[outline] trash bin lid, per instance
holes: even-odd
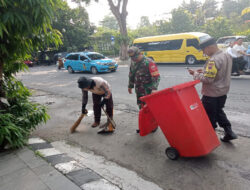
[[[193,86],[201,82],[199,81],[201,80],[193,80],[195,81],[191,81],[177,85],[173,86],[169,88],[164,89],[156,92],[152,94],[147,95],[140,98],[141,101],[146,102],[144,101],[150,98],[154,97],[154,98],[160,95],[169,93],[183,89],[188,87]]]

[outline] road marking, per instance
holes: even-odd
[[[28,143],[29,144],[34,144],[41,143],[45,143],[45,141],[39,138],[29,138]]]
[[[92,170],[119,187],[122,189],[127,190],[125,189],[134,190],[162,190],[158,185],[152,182],[144,180],[144,179],[137,175],[137,173],[126,168],[122,167],[115,163],[107,160],[104,157],[95,155],[93,152],[87,153],[82,151],[80,148],[71,146],[67,144],[63,141],[52,142],[53,147],[54,147],[60,151],[69,155],[79,162],[79,164],[84,166]]]
[[[41,153],[43,157],[45,157],[55,155],[61,154],[61,152],[60,152],[54,148],[50,148],[46,149],[42,149],[36,150]]]
[[[82,185],[81,188],[85,190],[98,190],[96,189],[101,190],[120,190],[120,188],[117,188],[119,187],[113,185],[106,180],[105,179],[101,179],[99,180],[90,182]]]
[[[84,167],[79,166],[77,162],[75,161],[71,161],[69,162],[56,164],[55,167],[56,168],[64,174],[66,174],[70,172],[82,169]]]

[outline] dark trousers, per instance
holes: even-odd
[[[235,73],[239,73],[239,71],[243,71],[243,68],[244,70],[246,63],[247,65],[247,61],[245,60],[244,60],[243,56],[238,58],[233,58],[233,60],[232,73],[237,72]]]
[[[237,58],[233,58],[232,67],[232,73],[239,73],[239,66],[237,62]]]
[[[205,109],[212,125],[214,129],[215,128],[216,128],[218,122],[219,126],[225,129],[227,127],[231,127],[231,124],[223,110],[227,97],[226,95],[223,96],[217,97],[213,97],[203,96],[202,98],[202,102]]]
[[[137,100],[137,104],[140,110],[143,106],[144,104],[145,106],[145,102],[143,102],[139,99],[142,97],[148,95],[152,93],[152,89],[143,87],[144,88],[139,88],[137,87],[135,88]]]
[[[104,96],[105,95],[99,95],[92,93],[93,102],[93,106],[95,122],[100,122],[101,116],[101,101]],[[106,107],[106,111],[109,116],[109,117],[113,118],[113,103],[112,94],[108,100],[107,98]]]

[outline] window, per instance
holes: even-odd
[[[84,56],[80,55],[80,60],[83,61],[87,60],[88,59]]]
[[[88,56],[91,60],[95,60],[104,59],[105,57],[103,55],[99,54],[88,54]]]
[[[72,54],[66,57],[68,58],[65,59],[72,60],[78,60],[79,56],[78,54]]]
[[[192,47],[192,46],[197,49],[201,49],[199,47],[199,43],[197,39],[187,39],[187,47]]]
[[[133,44],[143,51],[155,51],[172,50],[176,50],[180,49],[183,41],[183,39],[178,39],[180,40],[175,40],[161,41],[155,42],[143,43]]]
[[[169,41],[168,48],[167,50],[177,50],[181,48],[183,41],[183,39],[179,40],[173,40]]]
[[[234,41],[237,39],[234,37],[230,37],[226,38],[219,38],[217,41],[217,43],[222,44],[229,44],[229,43]]]

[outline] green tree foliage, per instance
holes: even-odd
[[[142,16],[140,19],[140,24],[139,22],[138,27],[142,28],[143,27],[147,27],[151,26],[149,19],[147,16]]]
[[[145,27],[141,27],[136,30],[135,31],[136,34],[133,36],[140,37],[144,37],[158,35],[157,29],[156,27],[152,25],[152,26]]]
[[[188,11],[184,10],[181,8],[177,9],[174,9],[172,12],[172,19],[170,20],[171,22],[171,32],[173,33],[190,32],[195,30],[194,24],[193,23],[192,16]]]
[[[90,0],[70,0],[73,2],[77,3],[79,7],[80,5],[81,7],[81,3],[84,2],[87,4],[88,4],[92,1]],[[93,0],[96,2],[98,2],[98,0]]]
[[[240,14],[241,14],[241,12],[244,8],[249,7],[250,7],[250,1],[248,0],[238,0],[237,3],[238,1],[237,5],[238,3],[237,8],[237,13]]]
[[[209,21],[204,25],[204,28],[205,32],[216,38],[233,35],[233,32],[230,24],[228,20],[224,17],[217,17],[216,19]]]
[[[120,44],[120,40],[119,42],[120,35],[119,31],[110,29],[105,27],[98,27],[96,33],[91,36],[91,46],[94,47],[94,51],[96,51],[108,56],[112,56],[117,55],[119,54]],[[111,41],[111,36],[114,36],[115,40],[113,45]]]
[[[239,12],[238,11],[237,9],[238,5],[236,1],[234,0],[224,0],[222,3],[221,11],[224,16],[228,18],[231,18],[234,14],[235,13]]]
[[[118,22],[117,21],[115,17],[113,16],[106,15],[102,21],[100,23],[102,27],[107,28],[113,30],[119,30]]]
[[[119,27],[120,33],[120,52],[119,52],[121,61],[122,60],[127,60],[128,58],[127,50],[128,46],[129,40],[127,29],[127,25],[126,21],[127,17],[128,14],[127,9],[128,0],[107,0],[108,3],[111,11],[112,13],[116,19]],[[73,0],[76,2],[80,5],[81,5],[81,2],[85,2],[88,3],[92,0]],[[98,2],[98,0],[94,0],[97,2]]]
[[[22,83],[16,79],[14,74],[21,70],[28,68],[21,61],[34,51],[39,49],[42,47],[48,47],[51,45],[59,45],[61,42],[59,32],[51,27],[51,20],[55,8],[61,5],[59,0],[22,0],[18,1],[14,0],[0,0],[0,10],[1,14],[0,21],[0,113],[0,146],[4,146],[7,142],[12,147],[19,147],[24,144],[31,130],[40,122],[45,122],[48,118],[45,107],[32,103],[28,99],[30,93],[28,89],[24,87]]]
[[[218,15],[217,4],[218,4],[216,0],[205,0],[204,4],[202,5],[202,9],[206,18],[215,17]]]
[[[244,23],[243,19],[241,17],[241,11],[245,8],[249,6],[250,6],[250,1],[241,0],[235,1],[237,0],[224,0],[222,4],[221,13],[223,15],[228,18],[232,28],[234,34],[240,33],[247,30],[249,27],[249,25]]]
[[[205,15],[202,9],[203,8],[199,8],[195,11],[197,12],[193,15],[193,21],[195,26],[197,30],[200,30],[205,23],[206,19]]]
[[[6,93],[6,98],[7,102],[4,108],[0,109],[0,149],[5,147],[3,145],[9,144],[10,147],[14,148],[21,147],[25,144],[30,133],[39,123],[43,122],[45,123],[49,118],[46,112],[46,107],[29,101],[28,99],[31,94],[29,90],[19,81],[12,75],[13,71],[19,72],[19,69],[24,70],[27,66],[21,63],[16,63],[16,65],[12,64],[6,65],[4,72],[5,73],[4,78],[4,90]]]
[[[63,2],[63,6],[57,8],[55,12],[55,18],[54,16],[52,27],[60,31],[62,35],[62,37],[63,45],[59,47],[59,51],[79,51],[83,50],[87,47],[89,46],[89,36],[93,33],[94,29],[94,27],[90,25],[88,14],[84,7],[80,6],[76,8],[72,9],[70,9],[66,2]]]
[[[132,36],[134,36],[136,38],[140,37],[153,36],[158,34],[157,32],[157,28],[153,25],[151,25],[151,24],[148,17],[146,16],[142,16],[140,20],[140,23],[138,25],[137,29],[136,29],[132,32]]]
[[[235,15],[240,15],[242,10],[245,8],[250,6],[250,1],[248,0],[224,0],[222,3],[221,11],[222,15],[227,16],[225,17],[232,19],[230,18],[234,18]]]
[[[198,1],[194,0],[190,0],[189,4],[188,2],[187,4],[184,0],[181,6],[181,8],[188,11],[192,14],[195,14],[197,9],[199,9],[201,7],[201,3]]]
[[[156,28],[157,34],[161,35],[166,34],[170,34],[171,32],[171,23],[169,21],[163,20],[156,20],[153,24],[154,27]]]
[[[240,35],[246,36],[248,41],[250,41],[250,28],[249,30],[250,27],[247,27],[249,28],[245,30],[237,33],[235,34]]]

